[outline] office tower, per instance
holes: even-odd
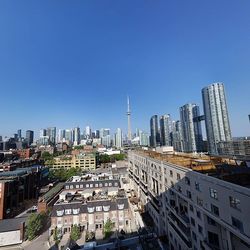
[[[18,139],[18,134],[16,133],[12,136],[14,137],[14,141],[16,141],[17,143]]]
[[[2,136],[0,136],[0,141],[2,141]]]
[[[121,148],[122,146],[122,130],[119,128],[118,127],[115,135],[115,144],[116,148]]]
[[[56,127],[49,127],[48,129],[47,127],[46,135],[50,137],[49,138],[50,142],[54,145],[56,144]]]
[[[168,115],[164,115],[160,117],[160,133],[161,141],[161,145],[166,146],[171,146],[171,139],[170,135],[171,123],[171,119],[169,113]]]
[[[96,139],[100,138],[100,131],[99,130],[95,130],[95,138],[98,138]]]
[[[172,146],[173,146],[175,151],[179,152],[183,152],[183,140],[181,127],[181,123],[178,119],[178,121],[172,123],[173,130],[172,133]]]
[[[87,139],[91,138],[91,134],[92,135],[90,126],[86,126],[85,131],[85,136]]]
[[[183,144],[184,152],[198,152],[202,151],[202,142],[203,144],[202,138],[202,134],[201,125],[199,121],[194,121],[194,117],[195,118],[200,116],[199,108],[200,107],[195,104],[186,104],[180,108],[180,115],[181,127],[183,139]]]
[[[250,123],[250,115],[248,115],[249,121]]]
[[[109,135],[107,135],[101,138],[101,143],[105,146],[109,148],[110,146],[111,148],[111,136]]]
[[[151,131],[150,138],[150,145],[151,147],[155,147],[160,145],[160,137],[158,123],[158,117],[159,116],[155,115],[151,117],[150,122],[150,133]]]
[[[101,128],[100,131],[100,138],[102,138],[108,135],[110,135],[110,129],[108,128]]]
[[[127,97],[127,113],[128,127],[128,133],[127,138],[128,136],[128,141],[131,141],[132,139],[131,125],[131,121],[130,116],[131,116],[130,103],[129,97]]]
[[[144,132],[140,130],[139,131],[139,142],[140,146],[149,146],[149,138],[148,133]]]
[[[18,137],[18,139],[20,142],[22,138],[22,134],[21,129],[18,129],[17,133]]]
[[[34,132],[30,130],[27,130],[26,133],[26,140],[29,147],[33,142],[34,138]]]
[[[39,137],[43,137],[46,136],[46,129],[41,129],[39,132]]]
[[[65,139],[69,144],[72,143],[73,139],[73,131],[70,129],[66,129],[65,132]]]
[[[59,129],[58,134],[58,142],[63,142],[65,138],[65,130],[63,129]]]
[[[74,145],[78,145],[80,142],[80,129],[81,128],[77,127],[75,129],[74,127],[74,132],[73,136],[74,134],[74,140],[73,138],[74,142]]]
[[[202,89],[203,106],[204,110],[206,130],[207,134],[208,145],[209,153],[212,154],[218,154],[217,147],[217,143],[223,141],[232,141],[228,112],[225,93],[224,87],[223,83],[214,83]]]

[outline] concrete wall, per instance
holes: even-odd
[[[20,230],[18,230],[16,231],[4,232],[0,233],[0,247],[2,246],[6,246],[15,244],[19,244],[22,243],[21,237]]]

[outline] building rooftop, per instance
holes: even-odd
[[[91,194],[91,195],[88,193],[84,193],[76,191],[71,192],[64,190],[64,191],[60,193],[60,198],[55,204],[55,205],[64,204],[77,203],[81,203],[85,204],[89,202],[96,201],[114,201],[118,199],[125,198],[126,198],[126,193],[123,189],[119,189],[117,192],[117,189],[112,189],[113,192],[111,193],[106,190],[105,192],[105,190],[97,192],[93,191]]]
[[[222,180],[242,186],[246,187],[250,187],[250,168],[244,165],[237,165],[235,160],[230,159],[225,157],[215,157],[202,154],[196,154],[198,155],[191,154],[181,153],[170,155],[166,155],[152,151],[140,150],[135,151],[140,155],[148,157],[153,158],[160,161],[166,162],[190,169],[200,173],[208,175]]]
[[[20,229],[20,226],[21,224],[26,222],[27,218],[28,217],[19,217],[21,218],[16,218],[0,220],[0,233],[5,232],[11,231],[15,231]]]

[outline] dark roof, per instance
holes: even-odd
[[[0,233],[5,232],[11,231],[15,231],[20,229],[20,226],[21,224],[26,222],[27,218],[28,217],[22,217],[18,218],[6,219],[0,220]]]
[[[80,214],[83,213],[88,213],[88,207],[105,206],[110,206],[110,211],[113,211],[118,209],[118,205],[120,204],[124,204],[124,208],[122,209],[127,209],[129,208],[128,199],[126,198],[119,198],[114,201],[108,200],[102,200],[90,201],[84,204],[83,204],[80,202],[74,202],[61,204],[55,205],[54,204],[51,216],[54,217],[56,217],[57,216],[56,211],[59,210],[72,209],[76,209],[80,208]]]

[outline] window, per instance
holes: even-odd
[[[208,189],[210,190],[210,197],[217,200],[218,199],[218,195],[217,190],[216,190],[212,188]]]
[[[212,218],[208,217],[207,216],[207,221],[209,225],[211,225],[215,226],[216,224],[216,223]]]
[[[195,183],[195,189],[198,191],[200,191],[200,183],[196,182]]]
[[[102,211],[102,206],[96,206],[96,211],[98,212]]]
[[[240,200],[234,197],[230,196],[229,195],[230,205],[230,206],[236,209],[240,209]]]
[[[197,203],[199,206],[203,206],[203,200],[201,198],[197,197]]]
[[[194,227],[195,226],[195,222],[194,218],[191,217],[191,223]]]
[[[179,173],[177,173],[177,180],[180,180],[181,178]]]
[[[214,215],[219,216],[219,208],[216,206],[212,204],[211,205],[211,211]]]
[[[66,189],[69,189],[69,187],[70,186],[66,185]]]
[[[192,196],[190,191],[188,190],[185,192],[187,193],[187,197],[190,199],[192,199]]]
[[[182,190],[181,186],[178,186],[178,190],[181,194],[182,192]]]
[[[185,183],[188,185],[190,185],[190,179],[187,177],[185,177]]]
[[[196,214],[199,219],[201,219],[201,215],[200,211],[199,212],[197,209]]]
[[[217,234],[215,233],[211,233],[213,232],[208,231],[208,240],[211,245],[218,246],[219,248],[219,238]]]
[[[192,239],[193,237],[194,241],[197,241],[197,237],[195,233],[195,232],[192,231]]]
[[[243,223],[238,219],[234,217],[232,217],[232,226],[235,228],[239,229],[241,233],[242,232],[243,233],[244,232],[243,227]]]
[[[70,215],[71,213],[71,209],[65,209],[65,215]]]
[[[170,170],[170,177],[173,177],[173,172],[174,171]]]
[[[89,184],[86,184],[86,188],[89,188]]]
[[[193,213],[194,209],[193,207],[190,203],[189,207],[190,211],[192,211]]]
[[[202,226],[198,225],[198,232],[201,234],[203,234],[203,230]]]

